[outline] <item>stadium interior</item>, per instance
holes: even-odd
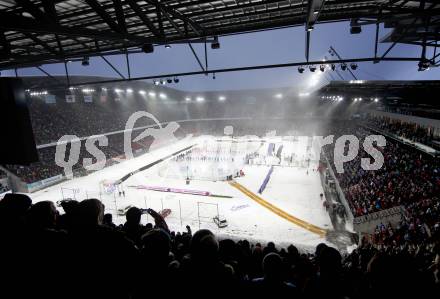
[[[0,291],[1,298],[146,298],[154,295],[204,297],[231,296],[303,298],[437,298],[440,284],[440,117],[438,69],[440,65],[439,41],[440,5],[435,1],[374,0],[358,1],[336,0],[144,0],[0,0],[0,115],[3,134],[0,145],[0,257],[3,276]],[[255,59],[253,64],[245,65],[252,54],[216,56],[232,44],[242,45],[261,38],[264,45],[276,43],[279,31],[300,37],[304,43],[288,51],[301,52],[300,60],[255,48],[260,56],[281,55],[274,60]],[[373,53],[340,55],[339,46],[316,41],[325,38],[314,34],[321,28],[340,23],[349,34],[368,44]],[[414,77],[396,67],[398,75],[391,76],[388,69],[400,64],[421,76]],[[285,69],[301,78],[278,83]],[[172,53],[185,63],[178,65],[165,53]],[[320,57],[312,48],[327,49]],[[144,70],[145,56],[153,67]],[[340,42],[337,31],[327,33]],[[351,51],[349,42],[345,43],[345,52]],[[188,56],[178,56],[183,48]]]

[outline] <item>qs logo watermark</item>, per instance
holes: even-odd
[[[165,144],[169,144],[178,140],[174,134],[180,127],[177,122],[169,122],[163,127],[154,115],[145,111],[137,111],[130,116],[126,123],[124,133],[124,150],[125,158],[119,159],[114,159],[120,162],[133,158],[132,142],[138,142],[150,135],[154,140],[148,149],[153,149]],[[65,176],[69,178],[73,178],[73,168],[79,161],[82,143],[80,138],[75,135],[64,135],[57,141],[55,157],[55,162],[57,166],[63,168]],[[85,138],[85,150],[96,159],[97,162],[93,163],[93,158],[83,158],[82,163],[83,167],[94,171],[103,169],[107,162],[107,158],[105,154],[99,147],[108,147],[108,137],[104,135],[94,135]],[[154,122],[154,125],[139,128],[135,128],[135,124],[141,118],[148,118]],[[132,140],[132,132],[141,129],[145,130]],[[66,161],[67,145],[70,144],[70,150]]]
[[[132,142],[138,142],[147,137],[151,136],[153,141],[148,150],[178,141],[177,137],[173,134],[181,127],[177,122],[167,122],[164,127],[153,114],[144,111],[137,111],[130,116],[126,123],[124,133],[124,150],[125,158],[119,159],[114,159],[120,162],[130,159],[134,157],[132,146]],[[330,145],[335,143],[333,151],[333,160],[335,168],[338,173],[344,173],[344,164],[354,160],[358,156],[361,144],[358,138],[353,135],[342,135],[335,140],[334,135],[324,136],[298,136],[298,141],[301,146],[313,148],[309,154],[309,159],[319,160],[322,148],[326,145]],[[73,167],[79,162],[82,144],[81,139],[75,135],[64,135],[58,141],[56,146],[55,161],[56,165],[63,168],[65,177],[69,178],[73,178]],[[108,137],[104,135],[94,135],[86,138],[84,146],[86,151],[97,160],[93,164],[93,158],[83,158],[82,163],[83,167],[90,170],[100,170],[104,168],[107,162],[107,158],[105,154],[99,147],[108,147]],[[371,158],[361,158],[361,167],[365,170],[378,170],[383,166],[384,160],[382,153],[378,148],[386,146],[386,140],[384,136],[380,135],[369,135],[363,140],[362,145],[363,149]],[[266,138],[272,138],[276,137],[276,131],[272,130],[267,133],[265,137],[261,137],[253,135],[243,136],[243,138],[252,141],[234,145],[243,147],[234,152],[242,151],[250,153],[256,150],[259,145],[258,141],[262,141]],[[153,121],[154,125],[137,128],[135,128],[135,124],[141,118],[147,118]],[[223,133],[227,136],[233,135],[233,126],[226,126]],[[132,132],[144,129],[145,130],[132,140]],[[70,150],[66,159],[67,148],[70,143]]]

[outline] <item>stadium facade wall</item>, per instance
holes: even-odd
[[[8,174],[8,179],[7,177],[9,188],[14,192],[27,193],[31,193],[37,191],[65,180],[64,176],[60,174],[55,176],[38,181],[31,183],[27,183],[15,174],[2,166],[2,170]]]
[[[40,181],[35,182],[28,184],[27,185],[27,192],[30,193],[37,191],[50,186],[58,183],[64,180],[66,178],[61,174],[56,176],[44,179]]]
[[[420,151],[426,154],[433,156],[433,157],[440,156],[440,152],[437,150],[427,145],[412,141],[396,135],[385,132],[382,131],[368,126],[363,126],[364,128],[392,139],[407,146],[409,146],[418,151]]]
[[[375,116],[383,117],[387,117],[404,122],[415,123],[421,126],[435,128],[434,133],[434,135],[439,136],[440,136],[440,120],[420,117],[416,116],[400,114],[396,113],[382,111],[370,109],[367,112]]]
[[[403,206],[395,207],[373,213],[366,215],[354,218],[353,221],[354,231],[361,233],[367,233],[372,234],[375,230],[378,225],[382,224],[387,225],[389,222],[394,227],[401,221],[405,210]]]

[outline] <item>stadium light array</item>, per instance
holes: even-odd
[[[133,89],[129,88],[127,88],[126,91],[128,93],[133,93]]]
[[[116,88],[115,87],[114,92],[118,93],[122,92],[122,89]]]
[[[308,92],[300,92],[299,95],[299,97],[306,97],[310,95],[310,93]]]
[[[81,92],[86,93],[92,93],[96,90],[89,88],[85,88],[81,90],[83,91]]]
[[[197,102],[201,102],[205,101],[205,98],[203,97],[197,97],[196,100]]]
[[[284,98],[283,97],[283,94],[279,93],[275,95],[275,98],[280,99]]]
[[[163,93],[160,93],[159,96],[161,99],[167,99],[167,95]]]
[[[226,97],[224,96],[219,96],[219,101],[225,101],[226,99]]]
[[[38,91],[40,92],[35,91],[34,92],[30,92],[30,96],[35,96],[46,95],[49,93],[46,91]]]
[[[191,100],[191,98],[190,97],[186,97],[185,100],[186,102],[190,102]]]
[[[145,94],[146,96],[146,92],[143,90],[139,90],[138,94],[139,92],[139,94],[144,96]]]
[[[151,97],[156,97],[156,93],[151,91],[147,94]]]

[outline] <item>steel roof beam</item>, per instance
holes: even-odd
[[[102,20],[107,24],[110,29],[118,33],[123,33],[124,31],[121,27],[121,26],[116,23],[106,11],[102,7],[100,3],[99,3],[95,0],[84,0],[94,11],[97,15],[99,15]]]
[[[15,15],[6,12],[0,11],[0,28],[8,30],[23,32],[30,32],[44,34],[57,34],[72,37],[86,37],[94,39],[109,41],[107,40],[136,40],[140,42],[144,41],[147,39],[142,37],[105,31],[96,31],[85,28],[69,27],[61,26],[54,24],[47,24],[39,22],[31,18],[22,16]]]
[[[0,32],[0,47],[1,45],[0,53],[1,55],[5,55],[7,56],[11,54],[11,48],[9,43],[5,36],[4,32]]]
[[[188,23],[195,33],[199,36],[203,35],[204,29],[198,24],[187,17],[183,14],[174,9],[170,6],[164,4],[156,0],[145,0],[146,2],[159,7],[162,10],[169,14],[175,18],[179,19],[187,23]]]
[[[297,62],[280,64],[248,66],[242,67],[219,69],[214,69],[202,71],[196,71],[179,73],[175,73],[156,75],[149,76],[135,77],[128,79],[112,79],[92,82],[88,82],[71,84],[71,86],[80,86],[111,83],[134,81],[143,80],[147,80],[165,78],[192,76],[197,75],[201,75],[213,73],[222,73],[235,72],[255,70],[294,67],[305,65],[318,65],[322,63],[322,61],[311,61],[307,62]],[[330,64],[332,63],[336,64],[340,63],[361,62],[370,62],[377,59],[373,57],[368,57],[366,58],[347,59],[337,60],[330,60],[325,62]],[[380,60],[387,61],[419,61],[419,57],[386,57]]]
[[[127,33],[126,23],[125,18],[125,14],[122,5],[122,0],[113,0],[113,3],[117,21],[119,28],[123,31],[121,32]]]
[[[153,23],[147,15],[147,13],[138,5],[136,1],[132,0],[125,0],[130,6],[131,8],[139,18],[147,27],[156,37],[159,37],[160,33],[159,32]]]
[[[309,0],[308,3],[307,7],[306,22],[306,30],[308,31],[312,30],[314,26],[318,19],[320,13],[324,5],[325,1],[326,0]]]

